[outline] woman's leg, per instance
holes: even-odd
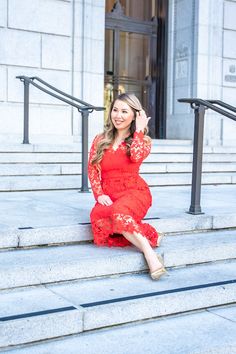
[[[155,252],[154,251],[146,238],[141,235],[141,234],[134,232],[134,234],[127,232],[122,232],[123,236],[131,243],[137,247],[140,251],[142,251],[146,260],[151,273],[157,270],[162,268],[163,266],[158,259]]]

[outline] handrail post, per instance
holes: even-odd
[[[87,109],[81,109],[80,112],[82,116],[82,179],[81,192],[89,192],[88,183],[88,124],[89,110]]]
[[[22,80],[24,81],[24,129],[23,144],[29,144],[29,87],[30,83],[26,80]]]
[[[191,202],[191,204],[189,209],[189,213],[194,215],[203,214],[201,211],[200,198],[201,200],[201,186],[202,166],[203,144],[204,126],[204,122],[205,108],[202,104],[193,106],[195,115],[194,130],[194,138],[193,155],[192,178]]]

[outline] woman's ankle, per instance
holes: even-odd
[[[163,264],[159,261],[155,252],[153,251],[152,255],[151,253],[144,254],[144,256],[148,265],[148,266],[150,270],[150,272],[156,271],[157,270],[163,268]]]

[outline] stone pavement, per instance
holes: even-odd
[[[22,192],[4,192],[0,193],[0,231],[4,231],[10,228],[39,227],[73,225],[80,223],[89,223],[89,213],[94,203],[94,199],[92,193],[81,193],[75,190],[66,190],[62,191],[44,191]],[[172,187],[156,187],[151,189],[153,197],[153,204],[146,217],[149,218],[167,218],[183,216],[189,208],[191,195],[191,188],[188,186],[174,186]],[[218,215],[227,216],[227,214],[236,214],[236,185],[222,185],[210,186],[202,186],[202,196],[201,201],[202,211],[207,215]]]
[[[157,321],[149,321],[141,323],[129,324],[116,328],[106,329],[96,332],[86,333],[82,335],[52,341],[34,346],[13,350],[8,352],[14,354],[66,354],[64,353],[73,354],[83,353],[90,354],[141,354],[145,353],[154,354],[236,354],[236,339],[235,335],[236,323],[236,306],[227,306],[225,307],[208,309],[195,313],[161,319]]]

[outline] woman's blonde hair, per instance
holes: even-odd
[[[133,94],[123,93],[113,100],[110,107],[107,121],[104,127],[104,131],[99,137],[96,148],[96,153],[91,162],[93,164],[99,164],[102,159],[105,150],[109,148],[109,146],[115,141],[117,131],[112,121],[111,117],[111,113],[113,109],[115,101],[119,100],[125,102],[131,108],[134,113],[134,117],[136,118],[136,114],[143,109],[143,108],[138,98]],[[136,129],[135,119],[131,122],[130,129],[130,134],[125,140],[126,145],[127,149],[127,155],[130,156],[130,148],[133,138],[134,133]],[[148,132],[148,127],[144,129],[145,140],[149,145],[151,142],[151,137],[147,136]]]

